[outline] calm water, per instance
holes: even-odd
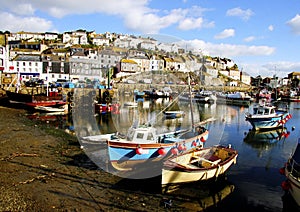
[[[226,182],[234,186],[233,191],[216,206],[210,208],[211,211],[288,211],[297,209],[286,209],[286,205],[292,207],[292,203],[282,200],[284,193],[281,187],[281,182],[285,180],[285,177],[279,173],[279,169],[284,165],[293,150],[296,146],[297,140],[300,135],[300,103],[289,103],[290,111],[293,117],[287,122],[286,128],[290,135],[278,140],[266,139],[262,141],[257,138],[252,139],[253,135],[248,135],[249,140],[245,140],[252,125],[245,121],[245,113],[252,110],[252,106],[244,107],[225,105],[215,105],[193,104],[194,118],[195,122],[209,118],[213,116],[216,120],[208,125],[210,132],[209,137],[205,144],[207,146],[218,144],[222,144],[226,145],[231,144],[239,153],[237,164],[231,167],[227,174],[227,178]],[[112,116],[103,115],[95,117],[102,133],[110,132],[116,129],[125,129],[132,124],[132,118],[136,116],[138,109],[141,121],[147,121],[151,120],[155,125],[160,126],[161,131],[184,128],[190,125],[192,118],[189,112],[190,108],[188,103],[182,103],[172,106],[174,110],[182,110],[186,112],[186,116],[182,119],[168,120],[164,119],[161,111],[172,103],[167,100],[159,100],[155,102],[140,102],[137,108],[123,107],[123,103],[131,101],[130,97],[121,99],[121,114]],[[70,128],[72,124],[71,118],[62,118],[52,122],[60,128]],[[271,133],[277,135],[275,131]],[[254,135],[256,136],[265,136],[263,135]]]

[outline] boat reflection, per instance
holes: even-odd
[[[288,137],[290,133],[290,132],[286,130],[288,129],[285,127],[274,130],[264,131],[262,131],[250,130],[247,134],[244,139],[244,142],[251,145],[252,147],[256,148],[260,148],[263,146],[270,145],[278,142],[278,141]]]
[[[290,133],[285,126],[284,128],[275,129],[275,130],[264,131],[260,131],[250,130],[247,134],[244,139],[244,142],[252,147],[258,151],[258,156],[259,158],[263,156],[263,153],[268,151],[272,149],[273,146],[277,145],[279,141],[284,141],[290,134]]]
[[[201,181],[190,183],[174,185],[168,188],[167,194],[172,196],[176,196],[179,200],[179,198],[185,199],[189,199],[191,201],[187,201],[177,204],[182,209],[190,211],[201,211],[208,210],[211,208],[217,207],[223,200],[229,196],[234,192],[235,186],[224,178],[221,178],[216,181],[215,179],[210,181],[202,182]]]

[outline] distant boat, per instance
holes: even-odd
[[[20,103],[31,107],[42,106],[57,106],[66,104],[66,103],[63,98],[62,95],[58,95],[58,93],[51,93],[51,95],[41,94],[30,94],[20,93],[9,91],[7,89],[6,94],[8,98],[11,103]]]
[[[281,108],[268,104],[257,104],[253,106],[253,111],[254,112],[250,113],[249,112],[245,114],[245,119],[251,124],[253,129],[256,130],[268,130],[283,127],[284,125],[292,116],[287,110],[286,108]]]
[[[287,179],[283,181],[281,185],[284,190],[291,194],[291,195],[299,207],[300,205],[300,139],[299,137],[298,142],[295,151],[292,153],[284,167],[280,169],[280,173],[284,174],[285,175]]]
[[[214,101],[210,96],[202,95],[199,93],[191,93],[191,95],[187,93],[184,93],[180,95],[179,94],[178,99],[181,101],[187,101],[189,102],[191,98],[192,103],[193,102],[202,103],[208,103],[206,104],[214,103]]]
[[[217,93],[216,96],[216,103],[223,104],[237,105],[242,106],[248,106],[250,105],[252,101],[252,97],[248,95],[247,95],[243,92],[237,92],[233,93]]]
[[[168,185],[183,183],[188,183],[198,181],[202,181],[218,177],[226,172],[232,164],[235,164],[238,155],[237,151],[230,147],[226,147],[219,145],[206,148],[199,148],[182,154],[176,155],[169,159],[164,162],[162,172],[162,178],[161,182],[163,191],[166,189]]]
[[[115,114],[120,114],[120,104],[118,103],[95,103],[95,112],[101,114],[106,114],[110,113]]]

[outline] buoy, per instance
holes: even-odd
[[[283,175],[284,175],[285,171],[285,167],[283,167],[279,169],[279,173]]]
[[[171,149],[171,153],[174,155],[177,155],[178,153],[178,149],[175,147]]]
[[[143,153],[143,149],[141,147],[137,147],[139,148],[136,148],[136,154],[142,155],[141,154]]]
[[[184,148],[185,147],[181,144],[179,144],[178,149],[180,151],[182,151]]]
[[[288,191],[290,189],[290,185],[288,181],[286,180],[282,182],[281,185],[281,186],[284,191]]]
[[[165,155],[167,153],[165,148],[162,147],[158,149],[159,156],[160,155]]]
[[[192,144],[192,146],[197,146],[197,142],[195,141],[193,141]]]
[[[288,132],[287,132],[284,134],[285,138],[288,138],[290,134],[289,130]]]
[[[200,140],[201,142],[205,142],[206,141],[203,136],[202,138],[201,136]]]

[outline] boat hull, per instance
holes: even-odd
[[[217,98],[216,102],[219,104],[238,105],[236,106],[250,106],[251,102],[251,98],[231,98],[227,97],[217,96]]]
[[[285,174],[289,184],[289,192],[297,204],[299,207],[300,205],[300,181],[299,177],[297,178],[294,176],[292,174],[288,169],[286,166],[285,170]]]
[[[65,100],[64,102],[62,96],[55,96],[37,95],[25,94],[21,93],[17,93],[9,91],[6,91],[6,94],[10,102],[15,102],[24,104],[30,107],[43,106],[57,106],[61,105],[66,104]]]
[[[113,167],[118,170],[123,171],[127,171],[134,170],[138,166],[145,163],[149,165],[153,164],[153,166],[156,162],[160,162],[173,155],[174,152],[183,152],[188,151],[198,146],[202,145],[207,140],[209,132],[205,131],[204,133],[196,135],[193,137],[185,139],[183,138],[179,141],[176,139],[170,138],[160,142],[161,143],[139,143],[123,142],[111,140],[107,140],[108,148],[108,153],[110,162]]]
[[[221,157],[217,159],[211,160],[213,159],[198,159],[202,162],[202,166],[200,167],[189,164],[191,163],[184,164],[179,163],[186,160],[190,161],[194,156],[194,151],[187,154],[177,156],[174,160],[165,162],[162,171],[162,177],[161,184],[164,191],[166,186],[174,184],[189,183],[191,182],[208,180],[214,178],[216,178],[225,173],[232,165],[236,163],[237,156],[238,156],[237,152],[232,149],[219,146],[217,151],[224,151],[231,155],[227,159]],[[201,150],[194,150],[197,151],[203,151]],[[178,161],[178,163],[176,162],[173,161]]]
[[[255,117],[247,116],[246,119],[251,125],[254,131],[255,130],[267,130],[279,128],[284,126],[284,124],[288,121],[289,113],[287,112],[279,114],[275,115],[277,116],[267,117]]]

